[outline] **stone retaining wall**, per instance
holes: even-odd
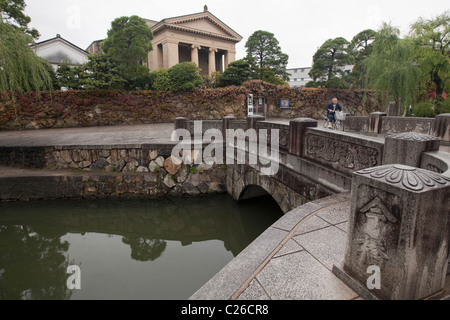
[[[110,147],[36,148],[1,148],[0,153],[0,164],[14,167],[46,169],[47,175],[2,178],[0,193],[0,201],[9,201],[37,199],[72,198],[119,198],[142,197],[158,198],[168,196],[196,196],[226,192],[226,183],[227,167],[220,165],[211,166],[204,163],[197,165],[176,164],[171,157],[171,147],[162,145],[159,149],[154,146],[121,148]]]

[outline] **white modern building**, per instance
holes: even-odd
[[[291,88],[304,88],[307,83],[313,80],[309,74],[312,68],[313,67],[306,67],[302,68],[294,68],[285,70],[290,74],[289,84]],[[351,73],[353,69],[354,65],[347,65],[343,68],[343,72],[347,75]]]
[[[289,84],[291,88],[304,88],[307,83],[311,81],[312,81],[312,79],[309,74],[312,68],[310,67],[305,67],[303,68],[299,68],[289,69],[285,70],[290,74]]]
[[[82,65],[88,62],[88,57],[89,53],[70,42],[61,37],[61,35],[57,34],[56,37],[37,43],[32,47],[37,55],[45,59],[50,63],[55,70],[62,64],[66,63],[70,65]]]

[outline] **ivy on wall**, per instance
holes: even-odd
[[[172,122],[177,117],[185,117],[191,120],[217,120],[232,114],[241,120],[247,116],[246,97],[251,93],[259,97],[266,97],[268,105],[268,112],[267,117],[284,118],[292,118],[305,117],[320,118],[325,107],[333,97],[338,97],[343,105],[345,110],[353,115],[365,115],[374,111],[380,111],[380,103],[375,100],[373,91],[364,90],[301,89],[293,89],[288,86],[277,86],[261,81],[249,81],[239,87],[233,86],[214,89],[201,89],[190,92],[142,91],[129,92],[116,90],[99,90],[95,91],[79,90],[72,90],[64,92],[30,92],[22,94],[15,94],[15,99],[11,99],[11,94],[3,93],[0,100],[0,129],[12,129],[55,128],[108,125],[152,123]],[[291,99],[291,110],[280,110],[279,105],[280,99]]]

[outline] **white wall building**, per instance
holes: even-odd
[[[289,84],[291,88],[304,88],[307,83],[311,81],[312,81],[312,79],[309,75],[309,71],[310,72],[312,68],[310,67],[306,67],[304,68],[299,68],[289,69],[285,70],[290,74]]]
[[[38,56],[43,58],[47,60],[52,66],[56,70],[61,64],[66,63],[70,65],[82,65],[88,62],[88,52],[82,49],[70,42],[61,37],[58,33],[55,38],[54,38],[37,43],[33,48],[35,52]]]
[[[304,88],[307,83],[314,80],[310,77],[309,73],[313,67],[306,67],[302,68],[294,68],[285,70],[290,74],[289,84],[291,88]],[[343,72],[347,75],[351,73],[353,69],[354,65],[347,65],[343,68]]]

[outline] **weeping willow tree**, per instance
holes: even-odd
[[[417,58],[418,64],[422,72],[423,81],[430,87],[435,90],[438,97],[442,97],[442,95],[446,90],[450,90],[450,10],[447,11],[433,19],[427,20],[420,18],[411,26],[410,36],[416,43],[418,48],[417,53]]]
[[[24,92],[32,90],[37,91],[51,89],[51,79],[44,61],[36,55],[30,45],[32,38],[20,30],[10,25],[4,23],[0,23],[0,90],[12,92]]]
[[[415,61],[415,47],[413,42],[399,38],[399,30],[388,24],[384,24],[377,34],[373,43],[373,52],[364,62],[367,69],[367,83],[368,87],[376,90],[378,95],[383,95],[387,94],[392,106],[388,113],[395,116],[406,115],[410,106],[416,102],[420,77],[420,71]]]

